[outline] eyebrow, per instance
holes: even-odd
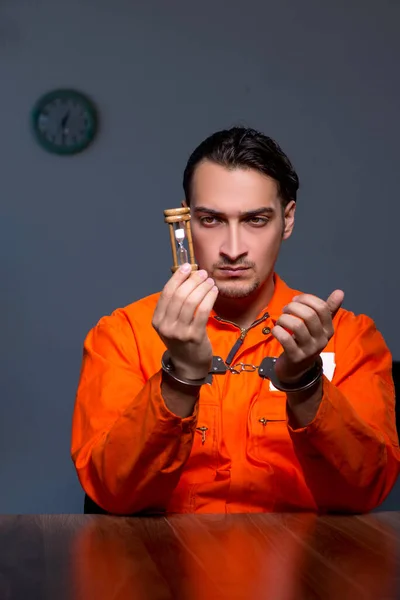
[[[239,215],[241,217],[250,218],[258,215],[267,213],[268,214],[275,214],[275,209],[271,207],[261,207],[255,210],[240,212]],[[206,213],[212,215],[221,217],[225,216],[223,212],[215,210],[210,208],[200,206],[194,208],[194,213]]]

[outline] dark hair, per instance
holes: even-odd
[[[278,191],[284,207],[292,200],[296,201],[297,191],[299,187],[299,179],[290,161],[277,143],[272,139],[253,129],[241,127],[235,127],[230,129],[216,132],[203,141],[192,153],[185,168],[183,179],[183,186],[187,202],[190,206],[191,184],[196,167],[202,162],[207,160],[230,169],[239,168],[254,169],[274,179],[278,185]]]

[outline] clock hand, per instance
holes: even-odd
[[[66,128],[67,123],[69,119],[70,113],[68,110],[67,113],[66,113],[61,121],[61,126],[63,130]]]
[[[67,124],[69,119],[70,113],[68,110],[62,119],[61,118],[60,126],[62,143],[64,143],[68,132],[67,128]]]

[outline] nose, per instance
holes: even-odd
[[[240,258],[247,254],[247,249],[244,243],[243,237],[241,235],[238,226],[232,225],[229,227],[227,227],[226,235],[220,248],[220,255],[225,258],[229,259],[229,262],[236,262]]]

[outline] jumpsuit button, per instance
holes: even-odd
[[[262,333],[265,335],[269,335],[267,334],[271,333],[271,329],[268,327],[266,327],[262,329]]]

